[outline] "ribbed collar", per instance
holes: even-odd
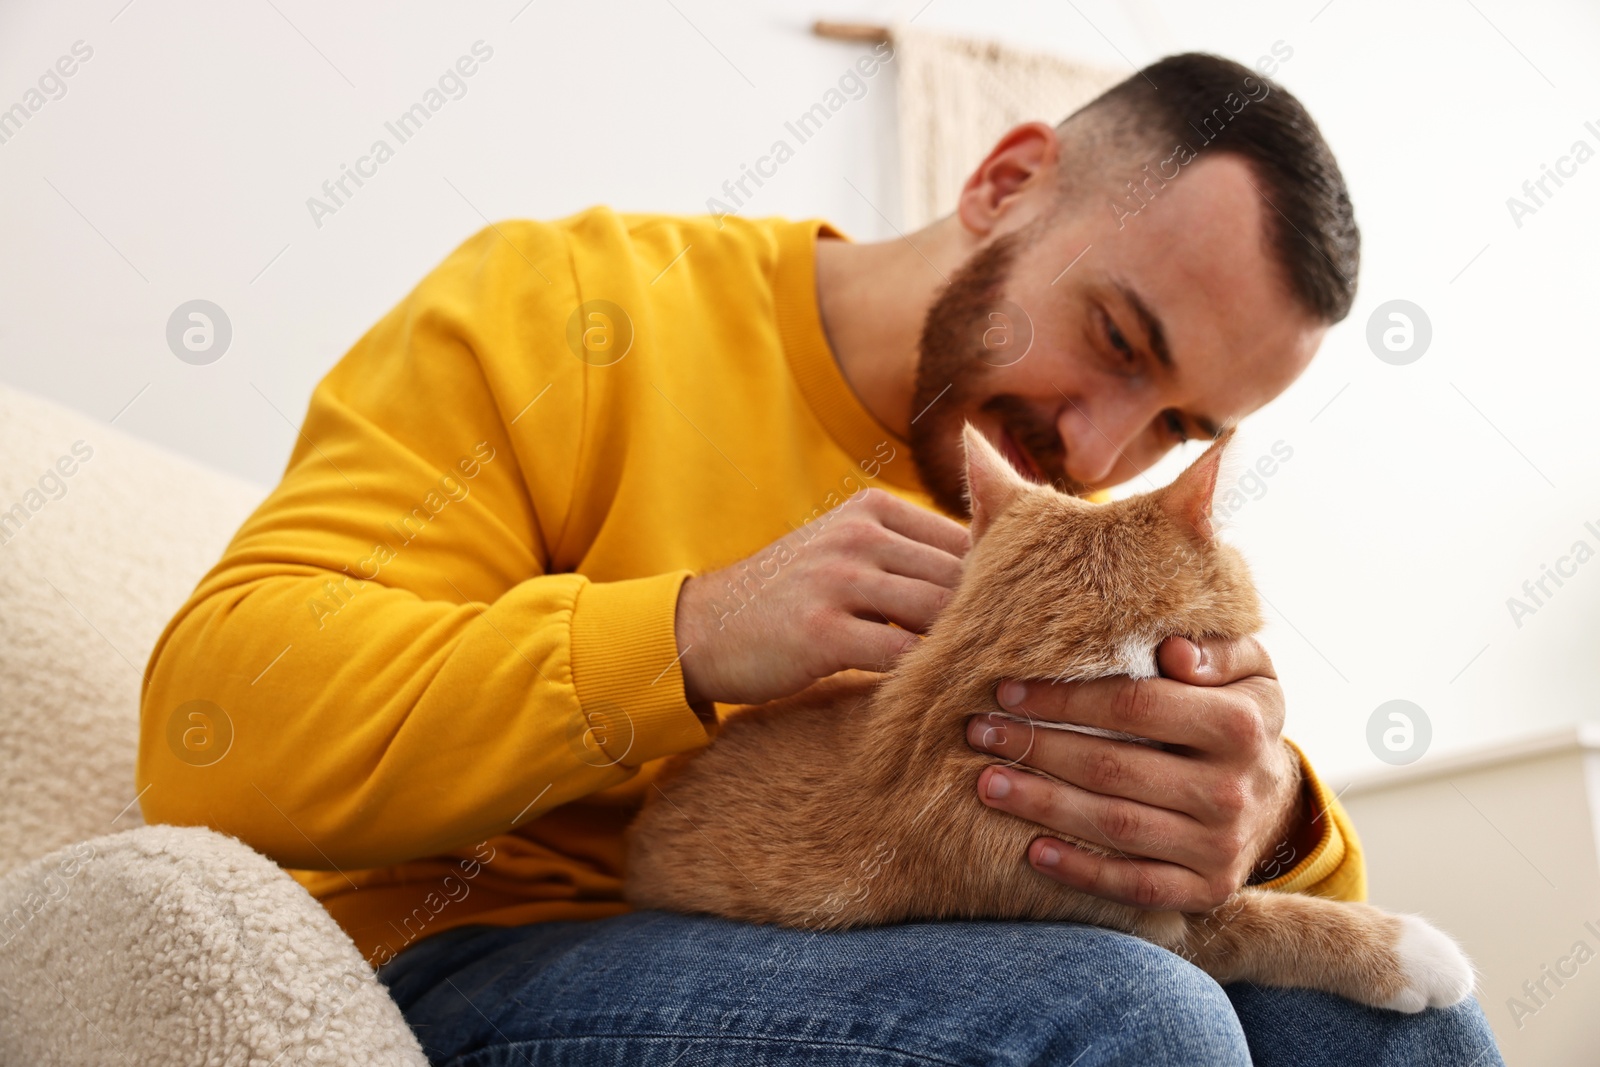
[[[825,221],[815,219],[780,225],[777,230],[778,256],[774,280],[775,310],[780,338],[801,393],[826,430],[847,453],[859,461],[871,460],[885,440],[897,451],[894,461],[882,465],[879,477],[903,489],[925,493],[913,463],[909,444],[874,418],[849,385],[830,346],[821,323],[816,291],[815,252],[818,234],[849,240]]]

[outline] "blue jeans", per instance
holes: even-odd
[[[991,922],[922,923],[836,933],[813,933],[645,910],[605,920],[453,929],[410,946],[379,972],[434,1064],[467,1067],[520,1064],[595,1067],[751,1065],[1060,1065],[1064,1067],[1179,1064],[1199,1067],[1440,1064],[1455,1067],[1502,1067],[1487,1023],[1476,1001],[1410,1016],[1361,1006],[1327,994],[1237,985],[1225,989],[1180,957],[1132,936],[1076,924]]]

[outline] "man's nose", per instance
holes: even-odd
[[[1057,429],[1066,448],[1066,475],[1075,482],[1099,486],[1106,484],[1119,463],[1125,456],[1143,422],[1139,414],[1131,409],[1091,408],[1081,400],[1068,404],[1060,419]]]

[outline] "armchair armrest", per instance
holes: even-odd
[[[9,1064],[98,1065],[121,1062],[183,1065],[340,1063],[426,1066],[426,1059],[396,1005],[347,936],[305,890],[272,862],[234,838],[197,827],[148,826],[59,848],[0,879],[0,1059]]]

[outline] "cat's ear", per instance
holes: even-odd
[[[991,444],[969,421],[963,424],[962,438],[966,459],[966,476],[968,509],[971,520],[970,536],[975,543],[994,520],[1030,483],[1016,471],[1002,453]]]
[[[1202,540],[1211,540],[1215,534],[1212,518],[1213,502],[1224,453],[1234,434],[1234,427],[1227,427],[1217,437],[1212,445],[1172,483],[1159,492],[1159,500],[1163,509],[1183,528],[1194,531]]]

